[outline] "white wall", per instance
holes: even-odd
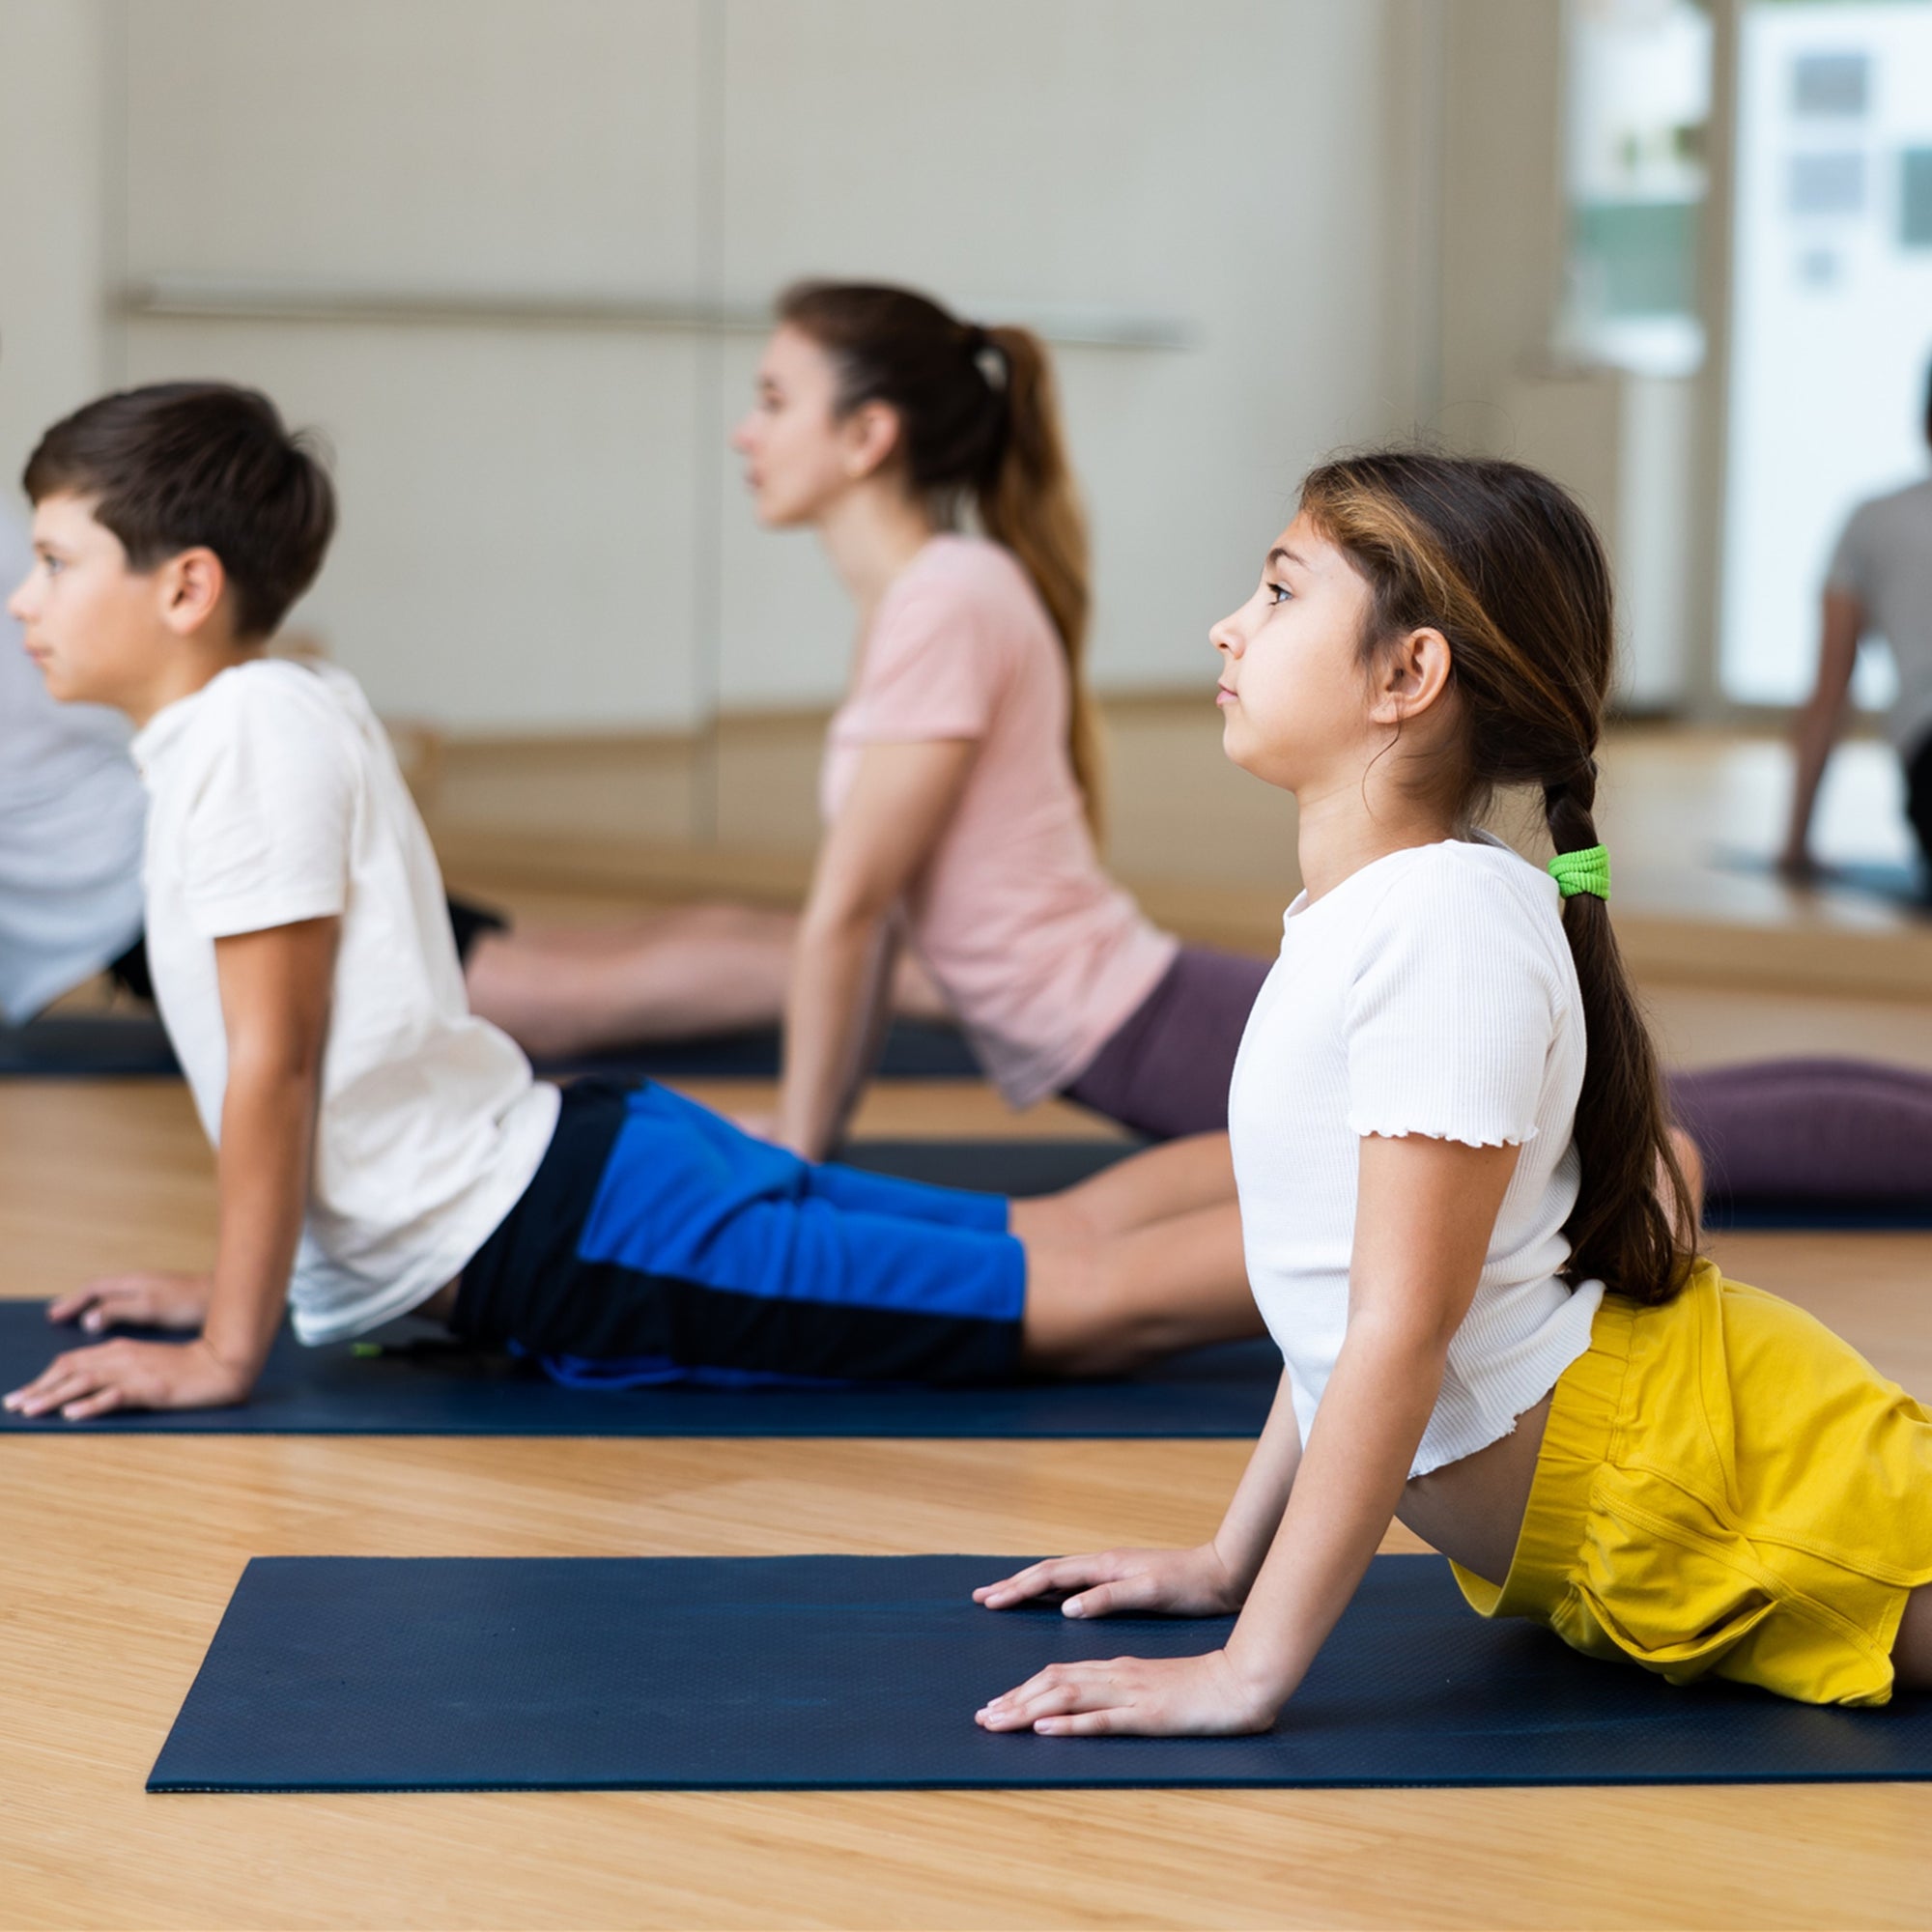
[[[15,485],[23,463],[44,425],[99,391],[109,374],[102,296],[110,271],[110,200],[104,181],[113,146],[109,116],[113,71],[100,6],[94,0],[0,0],[0,503],[24,514]]]
[[[140,0],[109,6],[108,66],[126,65],[125,160],[102,196],[131,282],[574,304],[596,299],[760,309],[791,275],[822,271],[912,280],[988,319],[1069,312],[1180,322],[1186,349],[1065,348],[1059,354],[1077,461],[1094,513],[1097,677],[1119,687],[1204,680],[1206,625],[1240,595],[1303,468],[1326,448],[1408,426],[1417,412],[1416,275],[1404,251],[1423,185],[1403,104],[1413,96],[1409,29],[1423,0]],[[756,336],[564,325],[165,319],[126,320],[120,346],[130,380],[207,373],[261,383],[337,448],[345,516],[334,560],[298,620],[322,632],[385,709],[507,730],[689,724],[711,708],[828,699],[842,680],[850,620],[810,540],[758,534],[722,440],[747,393]],[[58,15],[67,0],[0,0],[10,11]]]
[[[728,298],[753,303],[805,271],[895,278],[932,288],[984,321],[1055,306],[1178,320],[1193,340],[1185,351],[1065,348],[1057,357],[1095,543],[1095,677],[1117,686],[1206,681],[1208,625],[1243,595],[1309,462],[1334,444],[1377,437],[1413,417],[1411,316],[1389,299],[1386,240],[1409,183],[1390,177],[1389,23],[1406,9],[1303,0],[983,0],[965,6],[883,0],[742,0],[728,8],[724,285]],[[729,469],[724,483],[724,699],[739,705],[823,696],[834,689],[849,623],[810,542],[759,536]],[[747,396],[754,345],[733,343],[726,367],[728,408]]]
[[[697,272],[700,209],[692,189],[701,109],[695,86],[700,0],[141,0],[128,12],[127,270],[130,279],[325,291],[574,298],[691,291]],[[126,326],[128,379],[215,375],[263,384],[296,420],[321,425],[338,450],[343,524],[329,568],[295,621],[321,633],[386,711],[513,730],[689,723],[697,712],[694,623],[696,337],[529,325],[385,326],[135,320]]]

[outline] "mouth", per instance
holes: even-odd
[[[1223,684],[1216,687],[1216,706],[1224,707],[1237,702],[1237,694],[1231,688]]]

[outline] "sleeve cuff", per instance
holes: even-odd
[[[317,886],[306,889],[291,889],[271,895],[253,895],[197,899],[191,903],[190,913],[195,930],[204,938],[219,939],[322,918],[339,917],[345,909],[345,896],[338,886]]]
[[[1415,1137],[1453,1142],[1476,1148],[1508,1146],[1522,1147],[1537,1139],[1539,1130],[1533,1122],[1520,1128],[1492,1122],[1425,1124],[1417,1121],[1350,1113],[1347,1120],[1350,1132],[1358,1137],[1405,1138]]]

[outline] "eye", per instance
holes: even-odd
[[[1268,602],[1272,606],[1290,600],[1293,594],[1285,584],[1274,582],[1264,582],[1264,588],[1269,594]]]

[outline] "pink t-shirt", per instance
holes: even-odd
[[[821,806],[830,823],[848,794],[862,751],[868,743],[973,739],[980,747],[958,807],[908,895],[909,944],[954,1010],[984,1068],[1011,1105],[1024,1107],[1072,1082],[1152,989],[1175,957],[1179,942],[1154,928],[1099,866],[1066,752],[1070,689],[1064,649],[1029,578],[1009,552],[984,539],[944,535],[931,539],[887,590],[863,647],[854,687],[832,721],[821,777]]]

